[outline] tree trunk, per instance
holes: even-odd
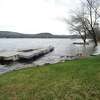
[[[86,45],[86,40],[84,38],[84,45]]]
[[[92,26],[93,38],[95,44],[95,48],[97,45],[97,41],[96,34],[93,27]]]
[[[95,34],[94,33],[93,39],[95,44],[95,48],[97,45],[97,40]]]

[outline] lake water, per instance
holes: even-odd
[[[51,53],[46,56],[46,60],[49,59],[51,59],[48,61],[52,61],[53,58],[53,61],[59,59],[60,59],[66,56],[74,56],[78,53],[84,53],[84,48],[81,46],[77,46],[72,43],[76,41],[82,41],[79,39],[75,40],[77,39],[0,39],[0,52],[15,50],[29,49],[34,48],[34,49],[37,48],[43,48],[51,45],[52,46],[56,49]],[[91,54],[92,52],[92,45],[88,45],[90,46],[87,46],[86,50],[86,54]]]
[[[82,40],[78,39],[0,39],[0,52],[15,50],[29,49],[34,48],[32,49],[39,48],[43,48],[51,45],[52,46],[54,47],[54,51],[46,55],[35,61],[33,61],[27,64],[25,63],[15,63],[9,66],[10,65],[0,65],[0,73],[3,73],[8,71],[13,70],[17,68],[25,67],[26,64],[26,67],[31,64],[32,65],[42,65],[48,63],[54,63],[65,60],[65,59],[68,60],[71,58],[66,58],[66,56],[75,56],[78,54],[76,53],[81,53],[85,55],[89,55],[93,53],[93,44],[91,43],[88,44],[90,45],[87,45],[85,49],[83,46],[75,45],[72,43],[76,41],[80,42]],[[97,47],[95,52],[99,52],[100,54],[100,43],[98,47]],[[4,67],[7,66],[9,67]]]

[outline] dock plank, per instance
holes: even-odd
[[[36,49],[32,49],[28,51],[27,49],[27,52],[21,51],[23,52],[15,51],[10,51],[4,52],[0,52],[0,60],[1,62],[4,61],[2,62],[7,61],[16,61],[17,59],[17,61],[21,59],[27,59],[25,60],[31,59],[35,57],[39,57],[44,55],[45,54],[49,53],[50,52],[54,49],[52,46],[50,46],[46,48]],[[26,50],[25,49],[25,51],[26,51]]]
[[[10,57],[20,54],[20,52],[14,51],[8,51],[10,52],[6,51],[8,52],[2,52],[0,53],[0,57]]]

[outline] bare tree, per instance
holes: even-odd
[[[80,11],[76,11],[72,14],[75,14],[71,16],[71,20],[67,23],[70,25],[71,30],[78,33],[84,41],[84,45],[86,42],[87,35],[90,35],[94,41],[96,47],[97,45],[97,40],[96,33],[95,28],[96,30],[96,25],[98,22],[98,20],[100,17],[98,10],[99,8],[99,4],[98,2],[100,1],[96,0],[88,0],[84,1],[81,1],[81,5],[82,5],[80,9],[81,9]]]
[[[73,15],[72,15],[70,20],[66,20],[65,18],[65,21],[69,24],[70,28],[70,31],[76,33],[78,33],[82,39],[84,43],[85,46],[86,42],[86,41],[89,29],[88,31],[87,27],[88,28],[87,24],[88,26],[87,21],[87,19],[85,17],[85,13],[83,8],[81,11],[73,12]]]
[[[87,8],[87,13],[89,18],[87,18],[88,20],[89,28],[91,29],[88,29],[92,31],[88,33],[91,34],[92,37],[95,43],[95,46],[97,46],[97,37],[96,32],[95,28],[96,30],[96,25],[98,21],[98,20],[100,17],[99,12],[98,14],[99,4],[99,0],[86,0]]]

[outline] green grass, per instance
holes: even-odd
[[[96,56],[98,57],[92,57],[84,59],[71,61],[67,61],[63,63],[60,63],[52,65],[46,65],[42,67],[30,68],[15,71],[1,75],[0,76],[0,100],[100,100],[100,56]]]

